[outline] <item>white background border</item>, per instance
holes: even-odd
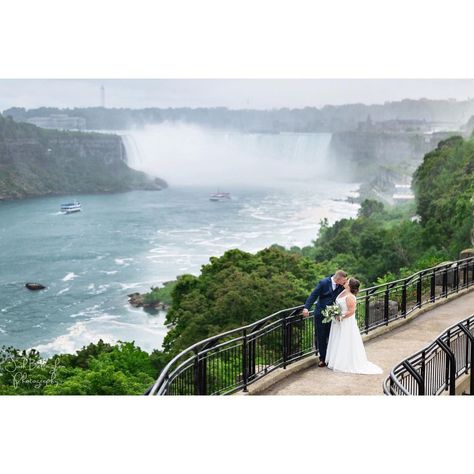
[[[204,0],[161,2],[155,1],[18,1],[2,4],[0,16],[0,78],[148,78],[260,78],[467,78],[474,77],[472,54],[472,7],[469,1],[316,1],[241,0],[237,2]],[[119,472],[188,473],[336,473],[360,471],[365,473],[456,472],[471,463],[472,404],[469,397],[422,399],[392,399],[381,397],[253,397],[150,399],[143,397],[1,397],[0,402],[2,468],[20,472],[75,473]]]

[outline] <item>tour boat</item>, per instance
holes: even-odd
[[[223,201],[230,200],[231,198],[230,193],[225,192],[221,192],[218,190],[217,192],[212,194],[209,199],[211,200],[209,201]]]
[[[81,204],[77,201],[76,201],[69,203],[61,204],[61,212],[68,214],[81,211]]]

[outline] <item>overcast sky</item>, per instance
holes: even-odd
[[[100,105],[100,85],[105,86],[106,107],[128,107],[132,108],[155,107],[215,107],[267,109],[284,107],[297,108],[308,106],[321,107],[328,104],[362,103],[370,104],[401,100],[405,98],[452,99],[463,100],[474,97],[474,79],[453,80],[449,79],[408,79],[404,80],[396,79],[244,79],[112,79],[102,80],[96,79],[84,80],[64,79],[0,79],[0,111],[15,106],[29,108],[44,106],[63,107],[87,107]]]

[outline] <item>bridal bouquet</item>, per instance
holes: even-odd
[[[334,305],[327,306],[321,313],[323,317],[322,322],[324,323],[328,323],[332,321],[333,320],[335,320],[336,316],[341,316],[342,312],[340,307],[336,304],[332,304]]]

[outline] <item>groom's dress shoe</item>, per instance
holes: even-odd
[[[327,366],[325,362],[324,361],[320,361],[318,365],[318,367],[325,367]]]

